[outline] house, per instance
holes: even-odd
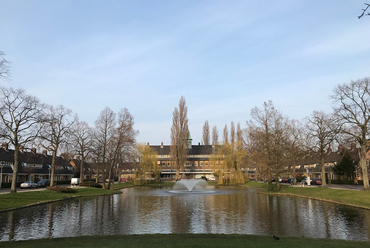
[[[17,182],[23,182],[27,180],[38,181],[39,179],[43,179],[50,178],[51,170],[52,156],[47,154],[46,150],[42,151],[42,153],[37,153],[36,148],[33,148],[29,151],[27,151],[21,146],[19,154],[18,175]],[[1,172],[2,182],[7,183],[12,181],[14,165],[14,150],[8,148],[8,143],[3,143],[0,149],[0,166]],[[73,166],[65,159],[61,157],[56,157],[55,174],[55,181],[66,181],[70,180],[73,176]]]

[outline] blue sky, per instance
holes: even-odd
[[[301,119],[311,114],[315,110],[331,111],[331,101],[329,97],[336,85],[370,76],[370,17],[356,19],[364,5],[364,0],[276,1],[259,0],[225,1],[178,0],[158,1],[98,1],[88,0],[70,1],[0,0],[0,49],[12,63],[12,80],[8,82],[0,81],[0,85],[24,88],[28,93],[36,96],[43,102],[54,105],[64,105],[78,114],[80,119],[92,125],[106,106],[117,112],[126,106],[135,119],[135,128],[139,130],[138,141],[153,144],[170,143],[170,130],[172,123],[172,113],[182,94],[185,98],[188,106],[189,127],[195,145],[201,141],[203,123],[208,120],[211,128],[217,126],[221,138],[224,125],[233,121],[245,127],[245,122],[250,119],[250,110],[256,106],[261,107],[264,101],[272,100],[276,108],[292,119]]]

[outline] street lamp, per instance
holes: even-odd
[[[2,171],[4,166],[2,164],[0,167],[1,168],[0,171],[1,169],[0,178],[0,189],[2,186]]]

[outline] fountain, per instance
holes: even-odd
[[[171,193],[203,193],[201,194],[208,193],[215,193],[215,191],[205,189],[206,185],[207,187],[207,182],[201,179],[182,179],[178,181],[177,181],[173,187],[173,190],[169,191]],[[203,188],[201,188],[199,190],[199,186]]]

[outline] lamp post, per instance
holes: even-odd
[[[0,190],[2,187],[2,171],[4,166],[2,164],[0,167],[1,168],[0,171],[1,169],[0,178]]]
[[[51,179],[50,176],[51,178],[50,172],[51,174],[51,168],[48,168],[49,172],[49,180]]]

